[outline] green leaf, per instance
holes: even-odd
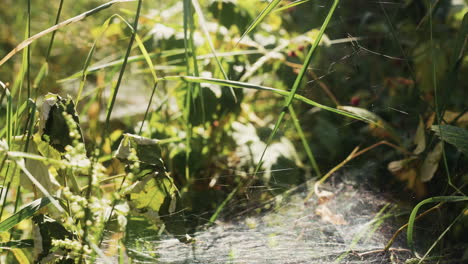
[[[235,81],[218,79],[212,78],[196,77],[192,76],[169,76],[160,78],[160,80],[180,80],[188,82],[197,83],[205,83],[214,84],[222,86],[229,86],[234,88],[247,89],[262,90],[271,92],[285,97],[289,96],[291,92],[270,87]],[[316,102],[303,96],[298,94],[294,94],[294,99],[302,102],[312,106],[318,107],[325,110],[348,117],[367,122],[375,125],[379,125],[372,120],[371,120],[363,116],[356,115],[356,114],[345,111],[324,105]]]
[[[369,110],[362,108],[350,106],[340,106],[337,108],[357,115],[368,120],[372,121],[372,124],[376,125],[381,128],[385,130],[389,135],[389,136],[397,142],[401,142],[400,138],[399,137],[393,128],[383,119],[379,116],[374,113],[369,111]]]
[[[133,208],[137,209],[137,211],[142,212],[152,211],[159,214],[159,212],[166,198],[169,198],[175,202],[177,191],[174,183],[171,178],[166,175],[159,175],[156,173],[146,177],[143,180],[138,182],[132,189],[129,195],[129,200],[132,204]],[[169,210],[172,214],[175,210]]]
[[[65,99],[55,94],[50,93],[46,95],[42,108],[41,121],[39,130],[42,135],[42,139],[49,142],[50,145],[59,151],[63,153],[67,145],[72,145],[73,139],[70,135],[70,129],[67,124],[64,114],[70,114],[74,121],[77,129],[80,135],[81,141],[83,138],[79,123],[79,119],[75,110],[75,105],[71,98],[67,98]]]
[[[49,171],[49,169],[44,162],[45,161],[34,159],[25,159],[25,165],[28,171],[32,172],[33,175],[38,182],[46,189],[51,193],[52,193],[60,188],[60,184],[56,181],[54,177]],[[38,155],[42,154],[40,149],[38,145],[40,145],[43,151],[48,151],[45,153],[54,153],[49,155],[41,155],[50,158],[60,160],[61,158],[59,152],[54,149],[47,143],[40,140],[39,136],[36,135],[33,139],[29,141],[28,152],[30,154]],[[33,185],[29,178],[24,174],[26,173],[22,172],[21,173],[20,181],[22,186],[28,188],[29,190],[33,190]]]
[[[415,206],[411,213],[408,222],[407,237],[407,241],[409,248],[413,251],[411,252],[415,253],[414,243],[413,238],[414,224],[417,214],[418,210],[424,205],[428,203],[445,202],[459,202],[468,201],[468,197],[460,196],[438,196],[430,198],[429,198],[422,201]]]
[[[32,239],[25,239],[21,240],[12,240],[4,242],[0,242],[0,247],[5,248],[5,247],[10,248],[32,248],[34,245],[34,240]]]
[[[39,231],[34,235],[39,236],[35,240],[41,242],[41,245],[35,244],[34,247],[40,251],[34,263],[40,263],[53,252],[54,246],[53,247],[52,242],[55,238],[56,240],[73,239],[73,234],[69,231],[61,224],[53,219],[43,214],[39,214],[33,217],[34,222],[38,227]]]
[[[468,131],[465,129],[454,126],[448,125],[440,125],[438,126],[432,126],[431,128],[441,140],[453,145],[457,148],[463,153],[467,156],[468,156]]]
[[[18,248],[13,248],[9,250],[13,253],[13,254],[18,262],[18,263],[23,264],[28,264],[30,263],[27,257],[23,251],[22,249]]]
[[[147,138],[136,135],[126,133],[123,137],[116,152],[115,157],[125,161],[130,161],[131,163],[133,151],[135,152],[137,160],[143,163],[161,168],[164,168],[164,164],[161,158],[161,150],[158,143],[158,140],[152,139]]]
[[[31,217],[38,211],[42,208],[49,204],[50,202],[49,198],[45,197],[43,197],[32,202],[23,207],[23,208],[11,216],[0,223],[0,232],[5,231],[7,231],[22,221]]]

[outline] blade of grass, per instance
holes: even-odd
[[[42,65],[37,76],[35,78],[33,87],[36,87],[36,92],[34,98],[37,99],[38,95],[38,91],[37,86],[38,88],[41,81],[42,81],[44,77],[48,74],[49,62],[51,52],[55,38],[56,32],[58,31],[53,31],[50,39],[46,55],[45,61]],[[54,25],[56,25],[59,23],[62,10],[63,6],[64,0],[60,0],[59,6],[57,12],[55,21]]]
[[[81,79],[80,84],[75,103],[77,105],[81,98],[81,96],[86,80],[89,71],[88,68],[97,46],[97,44],[102,38],[109,27],[114,18],[118,18],[120,20],[133,32],[133,28],[128,21],[118,14],[114,14],[107,19],[102,25],[99,32],[98,36],[95,40],[88,54],[84,64],[83,69],[81,72]],[[157,80],[157,76],[151,59],[147,51],[137,33],[135,39],[142,54],[143,58],[147,63],[150,69],[150,71],[155,81]]]
[[[39,199],[38,199],[26,205],[21,209],[17,212],[6,219],[0,223],[0,232],[4,232],[9,230],[22,221],[31,217],[42,208],[46,206],[50,203],[50,199],[48,197],[44,197]]]
[[[334,1],[330,9],[312,46],[307,55],[304,63],[297,77],[291,90],[288,94],[282,111],[279,116],[277,121],[272,131],[269,136],[264,149],[258,162],[255,170],[253,176],[255,178],[262,165],[263,158],[268,148],[277,132],[284,117],[288,109],[296,95],[296,92],[304,76],[311,61],[313,55],[316,49],[320,42],[326,28],[340,0],[334,0]],[[231,193],[219,207],[217,208],[216,213],[219,214],[225,205],[234,195],[237,192],[238,188],[235,188]],[[280,2],[274,0],[269,5],[267,9],[273,4],[273,8]],[[271,12],[270,8],[267,13]]]
[[[431,246],[421,258],[418,264],[424,263],[424,261],[437,244],[440,242],[447,232],[451,229],[453,225],[461,219],[466,213],[465,211],[462,211],[452,222],[439,236],[434,242]]]
[[[14,55],[28,46],[37,39],[38,39],[49,33],[53,32],[70,24],[75,23],[86,18],[111,6],[116,3],[128,2],[132,2],[137,0],[114,0],[109,2],[108,2],[97,7],[91,10],[89,10],[79,15],[64,21],[49,28],[40,32],[25,40],[18,45],[4,57],[0,61],[0,66],[10,59]]]
[[[468,197],[464,196],[435,196],[437,197],[432,197],[424,200],[417,204],[412,211],[409,218],[408,222],[407,237],[407,241],[408,247],[412,250],[413,254],[414,254],[420,258],[415,251],[414,243],[413,238],[414,224],[416,216],[418,212],[419,208],[426,204],[430,203],[447,202],[461,202],[468,201]]]
[[[22,134],[25,135],[25,141],[23,150],[24,152],[28,152],[29,142],[32,136],[35,121],[36,105],[32,99],[28,97],[28,105],[30,109],[30,110],[26,123],[25,132]],[[18,184],[17,190],[16,193],[16,197],[14,211],[15,212],[17,211],[21,197],[21,184]]]
[[[268,148],[276,134],[285,115],[294,98],[298,88],[300,85],[310,63],[313,55],[321,40],[324,33],[339,2],[339,0],[334,0],[334,1],[327,15],[313,44],[306,57],[302,67],[284,104],[283,110],[280,114],[274,127],[267,141],[265,149],[263,151],[254,173],[254,178],[257,173],[261,167],[262,160]]]
[[[444,114],[444,110],[441,111],[439,104],[438,82],[437,77],[437,73],[435,59],[435,50],[433,38],[433,31],[432,6],[432,2],[429,2],[429,8],[430,10],[428,14],[429,16],[429,23],[430,31],[429,29],[430,37],[431,56],[432,76],[432,80],[434,95],[434,103],[436,115],[436,125],[440,127],[442,123],[442,117]],[[461,194],[465,195],[453,182],[451,177],[446,155],[445,148],[442,148],[442,154],[444,165],[445,172],[446,172],[448,184],[455,190]],[[444,139],[443,131],[444,130],[440,129],[440,137]],[[441,99],[444,101],[446,100]]]
[[[138,22],[141,10],[142,0],[138,0],[137,8],[134,19],[134,23],[132,27],[131,26],[132,32],[128,46],[123,60],[121,69],[119,73],[118,79],[116,84],[112,90],[112,95],[110,103],[107,109],[105,125],[100,148],[102,149],[106,137],[109,129],[110,123],[110,119],[112,111],[117,95],[120,85],[127,63],[130,53],[132,49],[133,43],[136,37],[138,26]],[[118,199],[114,199],[109,215],[106,221],[105,219],[104,229],[107,228],[112,216],[116,205],[117,205]],[[89,175],[88,184],[89,188],[87,188],[86,199],[89,201],[91,197],[92,187],[92,174]],[[119,187],[118,191],[120,191],[122,187],[126,180],[126,176],[124,176]],[[102,232],[99,239],[98,248],[102,242],[104,237]],[[86,214],[85,218],[89,219],[90,215],[90,211],[86,210],[85,214]],[[84,233],[86,234],[89,231],[85,225]],[[96,162],[97,158],[96,156],[93,162]],[[82,242],[85,243],[85,241]]]
[[[28,46],[26,50],[27,55],[26,56],[26,71],[27,91],[27,97],[31,99],[31,77],[30,72],[31,66],[30,68],[31,50],[29,46]],[[27,9],[27,38],[30,38],[31,34],[31,0],[28,0]]]
[[[274,10],[273,12],[279,12],[293,7],[310,1],[311,0],[295,0],[297,1],[291,2],[285,5]]]
[[[258,26],[263,19],[274,10],[274,8],[282,1],[280,0],[273,0],[265,7],[250,25],[237,42],[236,45],[237,46],[244,37],[251,32],[254,28]]]
[[[307,140],[302,129],[294,109],[292,105],[291,104],[288,108],[292,120],[295,128],[300,138],[305,151],[306,151],[307,156],[316,174],[319,179],[322,175],[318,165]]]
[[[86,70],[85,74],[89,75],[103,69],[120,66],[123,64],[123,59],[119,59],[111,62],[99,65],[92,65]],[[150,53],[147,55],[151,58],[158,57],[164,58],[184,54],[185,51],[182,49],[173,49],[175,50],[164,51],[157,53]],[[80,71],[73,74],[68,77],[59,80],[56,82],[61,83],[79,78],[83,76],[83,71]],[[147,59],[144,55],[136,55],[128,58],[127,63],[137,62],[142,61]]]
[[[24,173],[35,186],[43,193],[45,197],[47,197],[60,213],[64,213],[65,211],[63,208],[56,199],[52,197],[52,196],[42,185],[28,170],[25,165],[24,159],[16,159],[15,162],[18,166]]]
[[[270,91],[274,93],[285,97],[289,96],[291,92],[270,87],[235,81],[201,77],[185,76],[168,76],[159,78],[159,80],[174,81],[180,80],[188,82],[202,83],[215,84],[222,86],[229,86],[234,88],[259,90]],[[330,111],[337,114],[355,119],[367,122],[376,126],[381,127],[381,124],[374,122],[374,121],[362,116],[335,108],[320,104],[299,94],[295,94],[293,98],[309,105],[318,107],[325,110]]]
[[[228,80],[229,79],[217,55],[212,41],[207,28],[205,19],[203,13],[203,12],[198,1],[199,0],[192,0],[192,4],[199,19],[199,22],[206,39],[209,45],[210,50],[213,55],[217,65],[220,70],[222,74],[224,79]],[[232,96],[234,100],[234,102],[237,102],[237,98],[232,87],[229,87]]]
[[[183,114],[185,121],[186,136],[185,141],[185,154],[186,152],[185,161],[185,178],[187,182],[190,177],[189,159],[191,151],[191,147],[192,127],[189,121],[190,117],[190,113],[192,98],[192,85],[187,85],[187,89]],[[184,31],[184,42],[186,65],[188,74],[191,74],[190,55],[192,51],[192,46],[190,43],[189,28],[190,18],[190,4],[189,0],[183,0],[183,11],[184,15],[183,19]]]
[[[4,136],[6,132],[7,133],[8,133],[8,129],[10,129],[10,135],[12,138],[14,134],[15,118],[13,118],[13,100],[11,94],[10,97],[10,102],[8,102],[8,96],[7,99],[7,118],[9,113],[10,115],[11,113],[10,119],[6,119],[11,121],[11,127],[6,126],[1,130],[0,131],[0,138]],[[23,112],[26,110],[28,102],[26,100],[19,108],[17,111],[17,116],[22,116]]]
[[[13,114],[13,105],[11,93],[10,93],[8,88],[4,87],[6,93],[7,103],[7,119],[6,117],[7,122],[6,131],[7,143],[10,148],[11,146],[12,141],[13,123],[13,118],[12,120]]]
[[[110,101],[107,108],[106,114],[104,134],[108,132],[110,120],[113,108],[115,104],[116,99],[126,67],[129,56],[137,33],[139,16],[140,16],[141,6],[141,0],[139,0],[133,26],[132,27],[132,33],[130,39],[124,58],[121,69],[119,73],[117,81],[111,92],[112,94]],[[105,137],[103,135],[103,140]]]

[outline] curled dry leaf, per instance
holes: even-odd
[[[322,204],[323,205],[320,205],[316,208],[315,213],[320,216],[322,221],[330,223],[336,225],[347,225],[348,223],[341,214],[336,214],[331,211],[326,205]]]
[[[443,148],[443,143],[439,142],[434,148],[426,157],[421,166],[420,171],[420,178],[422,182],[427,182],[431,180],[436,172],[439,165],[439,162],[442,156]]]

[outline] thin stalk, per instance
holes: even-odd
[[[185,160],[185,178],[188,183],[190,176],[190,172],[189,163],[191,150],[192,126],[190,122],[191,109],[192,105],[192,94],[193,84],[189,84],[187,87],[185,102],[184,116],[186,129],[185,148],[186,155]],[[194,58],[193,49],[193,43],[191,39],[193,35],[189,32],[191,29],[188,24],[192,23],[191,17],[192,15],[191,8],[191,4],[189,0],[184,0],[183,5],[184,18],[183,22],[184,28],[184,41],[185,53],[187,72],[189,75],[192,72],[190,62],[190,57]]]
[[[255,170],[254,177],[258,172],[260,170],[263,158],[268,148],[276,134],[283,119],[296,94],[297,90],[301,83],[309,65],[312,59],[312,56],[317,48],[336,8],[340,0],[334,0],[334,1],[325,20],[322,25],[320,30],[313,44],[306,57],[302,67],[298,75],[288,96],[284,104],[283,109],[279,116],[274,128],[267,141],[265,149],[263,151],[259,161]]]
[[[138,4],[135,16],[133,27],[133,31],[127,49],[119,76],[118,81],[114,89],[111,105],[109,106],[106,118],[106,126],[104,132],[105,136],[109,127],[109,123],[111,114],[115,101],[121,81],[132,47],[136,34],[137,34],[138,22],[141,10],[142,0],[138,0]],[[107,228],[118,200],[119,199],[115,199],[113,203],[109,217],[106,221],[104,225],[104,229]],[[88,182],[87,195],[87,199],[89,200],[91,194],[92,188],[92,183],[90,178]],[[119,193],[126,179],[126,174],[123,179],[119,188]],[[99,240],[98,247],[100,246],[103,240],[103,233]],[[85,214],[87,214],[86,219],[90,218],[89,217],[90,212],[88,209]],[[103,144],[105,137],[103,137],[101,144]],[[87,232],[86,225],[85,226],[85,233]]]
[[[133,26],[132,32],[128,46],[126,52],[122,66],[115,86],[113,89],[112,94],[112,98],[110,102],[110,104],[107,110],[106,118],[105,123],[105,129],[106,133],[109,128],[109,124],[111,115],[116,99],[126,67],[128,59],[129,56],[137,33],[138,25],[138,21],[140,14],[141,8],[141,4],[142,0],[139,0],[138,3],[137,11],[135,16],[135,20]]]
[[[254,178],[260,169],[262,165],[263,158],[267,150],[278,130],[282,121],[292,102],[296,95],[297,90],[300,85],[310,63],[313,55],[320,42],[323,35],[340,0],[334,0],[334,1],[322,25],[318,35],[308,53],[304,63],[297,77],[291,90],[288,94],[287,98],[284,104],[283,109],[279,116],[274,128],[267,141],[265,149],[263,151],[259,161],[258,162],[253,176]],[[231,200],[240,188],[240,185],[233,190],[217,209],[215,213],[210,219],[210,222],[214,221],[225,206],[229,200]],[[275,7],[280,1],[274,1],[269,4],[275,3]]]
[[[25,40],[18,45],[4,57],[0,61],[0,66],[2,65],[17,53],[25,48],[38,39],[49,33],[53,32],[70,24],[75,23],[103,10],[111,6],[116,3],[127,2],[131,2],[136,0],[113,0],[97,7],[91,10],[85,12],[79,15],[64,21],[51,27],[36,34]]]
[[[30,68],[31,50],[29,46],[27,49],[27,60],[26,62],[27,72],[26,76],[27,80],[27,97],[30,98],[31,98],[31,81],[30,83],[31,78],[30,74],[31,66]],[[31,34],[30,29],[31,31],[31,0],[28,0],[27,9],[27,37],[30,38]]]
[[[431,56],[432,75],[432,79],[434,94],[434,100],[436,115],[436,123],[439,128],[442,122],[442,117],[443,113],[441,113],[439,105],[439,101],[438,86],[436,72],[435,55],[434,53],[435,51],[433,39],[433,32],[432,9],[432,3],[433,2],[429,1],[429,7],[431,11],[429,13],[430,38]],[[444,164],[444,168],[447,176],[448,185],[461,194],[465,195],[459,188],[454,185],[451,178],[445,150],[445,146],[442,149],[442,155]],[[439,129],[440,131],[440,138],[443,139],[443,129]]]
[[[29,101],[30,109],[30,114],[28,115],[27,126],[25,129],[26,130],[24,134],[26,138],[25,139],[25,144],[23,150],[23,152],[27,153],[28,152],[30,137],[31,139],[34,124],[35,122],[35,118],[36,106],[34,102],[33,102],[31,98],[29,98],[28,103]],[[18,212],[17,211],[21,197],[21,184],[19,184],[17,188],[16,198],[15,203],[14,212]]]
[[[54,41],[55,37],[57,31],[53,31],[50,39],[46,55],[46,63],[48,63],[50,58],[50,56]],[[56,19],[55,21],[55,25],[57,25],[59,23],[62,10],[64,0],[60,0],[59,7],[57,11]]]
[[[141,135],[144,125],[145,122],[151,106],[155,92],[158,86],[158,83],[157,80],[154,84],[150,97],[149,102],[144,115],[143,119],[141,123],[141,125],[139,129],[138,135]]]
[[[322,175],[320,171],[319,167],[314,156],[307,140],[302,129],[294,109],[292,105],[290,105],[288,109],[295,128],[300,138],[307,155],[308,158],[310,162],[311,163],[316,175],[320,178]]]

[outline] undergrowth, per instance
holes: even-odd
[[[122,264],[131,254],[126,249],[126,237],[132,228],[128,223],[143,216],[157,234],[174,236],[182,243],[194,243],[193,233],[203,224],[216,224],[221,217],[229,218],[226,207],[241,211],[248,205],[240,201],[262,202],[312,179],[319,185],[350,164],[363,167],[369,160],[378,165],[379,176],[354,179],[359,183],[373,185],[415,206],[406,224],[395,235],[407,228],[408,245],[419,262],[451,247],[468,243],[462,234],[467,231],[467,162],[468,148],[466,84],[467,60],[465,55],[468,24],[466,3],[451,1],[407,1],[403,3],[320,1],[156,1],[136,1],[116,0],[99,5],[98,1],[52,2],[39,1],[23,3],[7,1],[11,8],[0,10],[1,51],[0,70],[0,181],[0,241],[2,262],[83,263],[109,260],[108,255],[114,255]],[[422,257],[414,250],[414,224],[426,216],[443,223],[444,229]],[[418,215],[420,208],[427,203],[437,204]],[[441,217],[430,213],[436,209],[443,213]],[[254,188],[263,188],[261,193],[253,193]],[[312,190],[307,198],[319,195]],[[437,251],[431,251],[446,238]]]

